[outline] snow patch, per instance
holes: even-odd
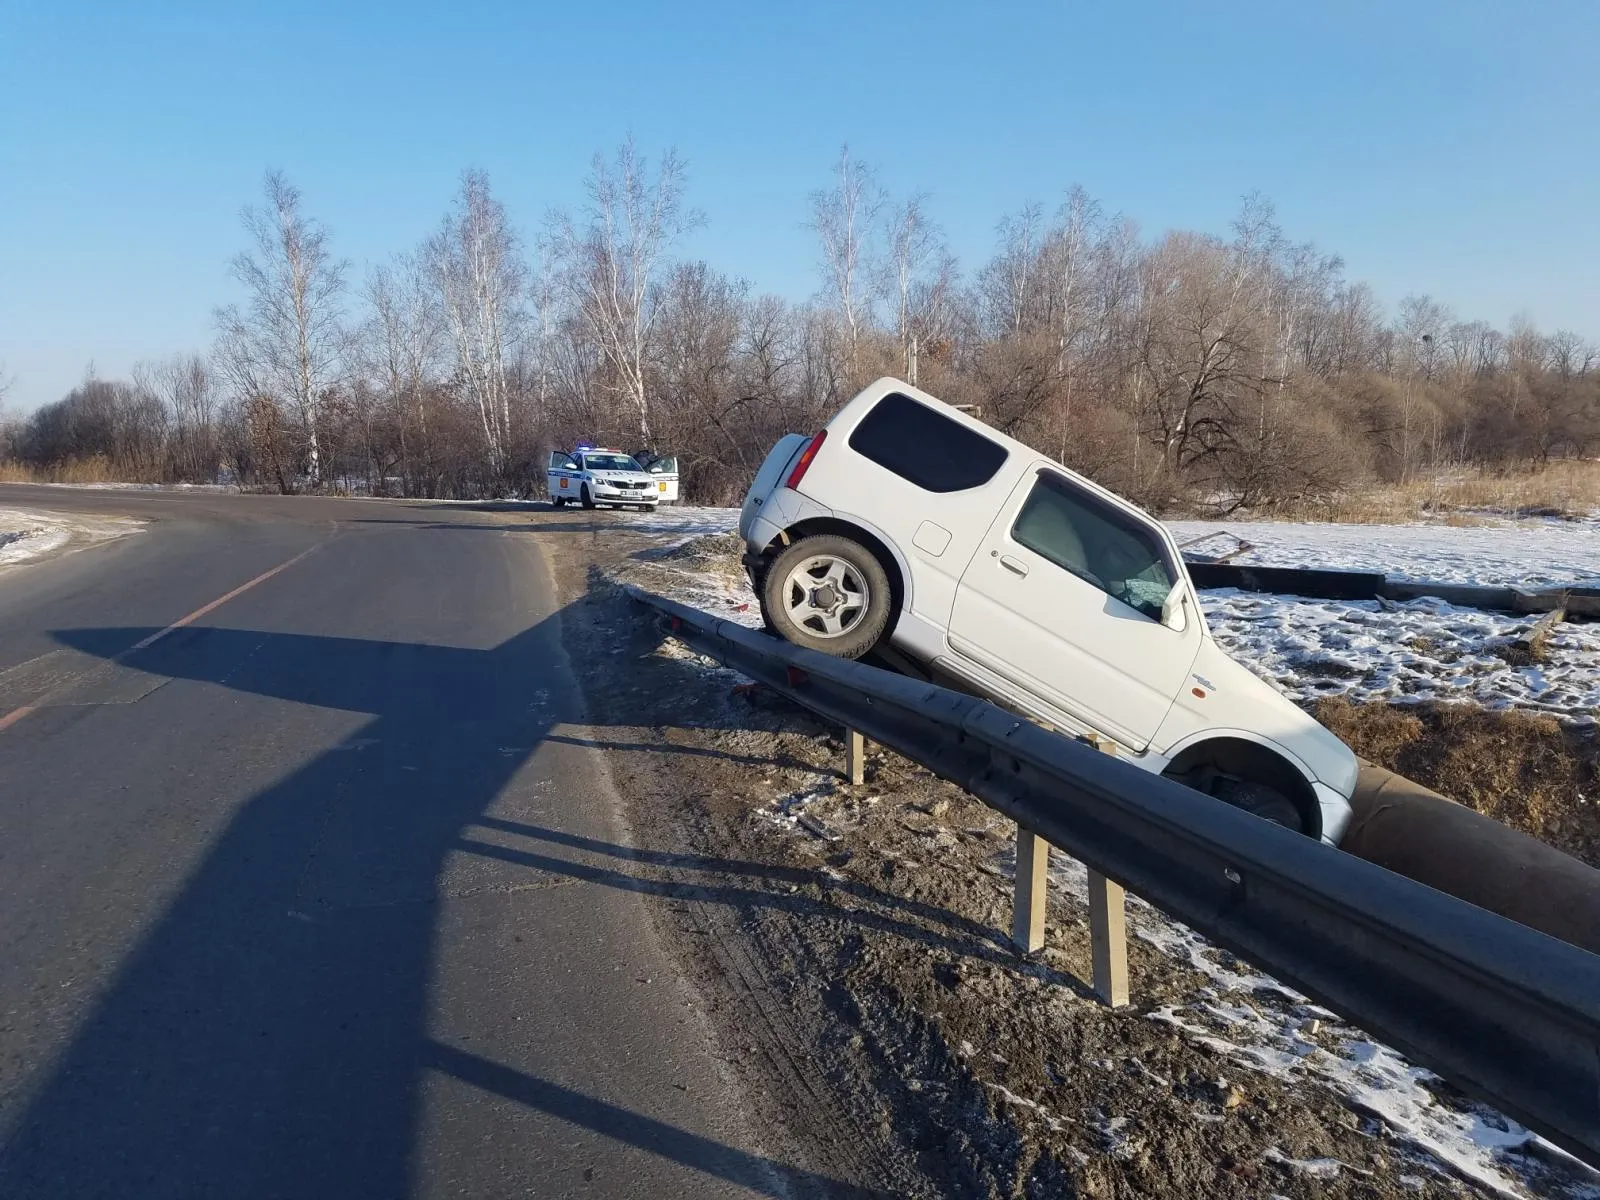
[[[0,567],[21,564],[111,540],[139,530],[143,522],[126,518],[93,516],[46,511],[0,508]]]
[[[1219,535],[1226,534],[1249,545],[1227,559],[1234,564],[1357,570],[1383,573],[1394,580],[1532,587],[1600,581],[1600,524],[1583,522],[1520,521],[1505,520],[1474,528],[1419,524],[1398,526],[1271,522],[1174,521],[1166,523],[1177,541],[1214,554],[1237,547]]]

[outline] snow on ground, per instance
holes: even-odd
[[[740,510],[736,508],[705,508],[679,505],[663,506],[650,512],[631,515],[628,522],[629,526],[643,532],[669,536],[677,539],[676,545],[689,538],[710,534],[731,532],[737,529]]]
[[[142,523],[131,519],[6,508],[0,508],[0,567],[15,565],[106,541],[137,531]]]
[[[1217,641],[1238,659],[1297,698],[1344,694],[1355,700],[1472,700],[1491,708],[1520,707],[1590,721],[1600,707],[1600,625],[1564,624],[1549,636],[1547,662],[1514,668],[1493,650],[1532,625],[1535,619],[1457,607],[1427,598],[1400,605],[1301,599],[1224,589],[1202,593],[1202,605]],[[1228,558],[1231,562],[1376,571],[1398,579],[1533,587],[1566,583],[1600,583],[1600,523],[1508,520],[1491,526],[1356,526],[1303,523],[1174,522],[1170,525],[1178,540],[1209,552],[1227,553],[1241,542],[1250,547]]]
[[[1486,1106],[1470,1102],[1463,1109],[1442,1103],[1432,1089],[1439,1078],[1265,974],[1260,973],[1136,897],[1128,897],[1130,931],[1171,958],[1198,971],[1209,982],[1185,1003],[1150,1012],[1150,1019],[1167,1023],[1241,1066],[1282,1080],[1319,1082],[1335,1090],[1352,1108],[1384,1123],[1396,1136],[1433,1155],[1457,1172],[1507,1196],[1527,1196],[1524,1186],[1544,1173],[1544,1160],[1565,1158],[1562,1152],[1530,1131]],[[1078,909],[1086,908],[1087,874],[1082,863],[1057,850],[1050,856],[1050,884]],[[1591,1194],[1600,1198],[1599,1176]]]
[[[1398,580],[1536,587],[1585,581],[1600,584],[1600,522],[1505,520],[1480,526],[1420,524],[1396,526],[1272,522],[1176,521],[1167,523],[1179,544],[1227,532],[1253,547],[1228,561],[1278,567],[1310,567],[1376,571]]]
[[[1226,589],[1201,593],[1201,603],[1216,641],[1231,655],[1299,700],[1341,694],[1358,701],[1471,700],[1490,708],[1512,707],[1546,712],[1571,720],[1593,720],[1600,704],[1600,623],[1557,625],[1546,642],[1547,660],[1535,665],[1513,666],[1493,651],[1532,626],[1535,619],[1453,606],[1427,597],[1386,610],[1377,603],[1298,599]]]

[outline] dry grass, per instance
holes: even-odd
[[[1600,512],[1600,460],[1562,460],[1531,471],[1493,473],[1479,469],[1445,472],[1399,484],[1379,485],[1326,500],[1291,506],[1276,514],[1292,519],[1322,520],[1356,524],[1404,523],[1429,515],[1451,525],[1476,525],[1495,515],[1578,517]]]
[[[1380,703],[1357,705],[1339,697],[1318,701],[1315,716],[1360,755],[1600,868],[1600,742],[1594,731],[1567,726],[1549,716],[1512,711],[1492,711],[1466,704],[1403,706]]]
[[[122,483],[163,483],[161,471],[131,472],[114,468],[109,459],[101,456],[88,458],[72,460],[47,467],[36,467],[13,461],[0,462],[0,482],[15,483],[50,483],[89,484],[115,482]]]

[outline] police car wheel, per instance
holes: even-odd
[[[781,552],[771,564],[762,583],[762,613],[778,634],[789,642],[840,658],[857,659],[871,650],[883,636],[891,617],[892,601],[889,579],[883,567],[869,549],[846,537],[828,534],[799,539]]]
[[[565,507],[566,503],[566,498],[557,496],[552,498],[552,506],[559,509]]]
[[[582,508],[586,510],[592,510],[597,506],[587,485],[584,485],[581,490],[580,497],[580,503]]]

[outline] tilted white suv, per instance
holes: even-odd
[[[895,665],[962,686],[1069,733],[1109,737],[1132,762],[1334,845],[1349,822],[1358,761],[1347,747],[1286,697],[1230,658],[1211,637],[1178,549],[1165,528],[1141,510],[1037,452],[901,381],[883,378],[860,392],[816,436],[787,435],[769,453],[744,501],[739,528],[747,547],[745,562],[770,629],[794,643],[850,659],[875,650]]]

